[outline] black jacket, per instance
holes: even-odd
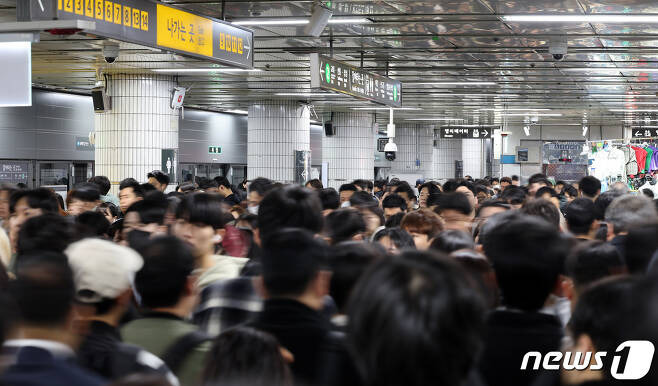
[[[291,352],[294,356],[294,362],[290,365],[297,384],[328,385],[347,377],[352,385],[358,384],[353,377],[355,372],[344,345],[344,338],[343,334],[332,333],[329,321],[318,312],[297,301],[289,299],[270,299],[265,302],[263,311],[249,326],[272,334],[278,339],[280,344]],[[331,374],[331,380],[326,376]],[[351,384],[342,383],[346,386]]]
[[[488,317],[484,348],[479,364],[480,373],[489,386],[525,386],[531,384],[540,371],[530,369],[520,370],[524,355],[531,351],[537,351],[544,354],[550,351],[559,351],[563,330],[559,320],[554,316],[540,313],[509,311],[498,310],[491,313]]]

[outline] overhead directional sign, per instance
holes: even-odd
[[[445,127],[441,127],[439,130],[439,137],[446,139],[487,139],[492,137],[493,130],[499,127],[468,127],[450,126]]]
[[[632,137],[635,138],[653,138],[658,137],[658,129],[640,128],[636,129],[632,129]]]
[[[345,63],[317,54],[310,54],[311,70],[311,87],[329,90],[369,100],[393,107],[400,107],[402,103],[402,85],[400,81],[362,70]]]
[[[148,0],[22,0],[17,2],[17,14],[20,21],[31,21],[61,19],[75,19],[96,21],[96,29],[88,32],[101,36],[190,55],[241,68],[253,68],[253,32],[228,23],[192,13],[170,6]]]

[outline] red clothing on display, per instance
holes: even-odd
[[[644,149],[637,147],[631,146],[631,148],[635,151],[638,165],[639,172],[641,172],[646,169],[645,168],[646,158],[648,153]]]

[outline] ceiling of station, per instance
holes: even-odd
[[[256,72],[179,75],[179,84],[191,88],[185,104],[215,110],[244,110],[253,100],[278,98],[277,93],[310,93],[309,53],[319,52],[381,74],[403,81],[403,107],[413,109],[395,112],[398,120],[419,120],[462,119],[458,123],[487,124],[522,121],[537,114],[541,123],[580,122],[586,117],[590,125],[658,117],[658,23],[540,22],[513,22],[504,20],[506,15],[658,15],[658,0],[497,0],[359,1],[340,0],[326,2],[336,16],[366,17],[366,24],[330,24],[319,38],[304,35],[303,27],[267,25],[254,26]],[[120,57],[114,64],[106,64],[101,55],[102,38],[81,35],[59,36],[42,33],[41,42],[33,45],[33,82],[38,85],[76,91],[89,91],[101,73],[132,72],[144,73],[159,68],[209,68],[213,63],[123,42]],[[230,21],[249,19],[308,18],[312,11],[313,1],[170,0],[163,2],[209,16]],[[311,97],[300,95],[292,98],[311,102],[318,113],[379,105],[347,96]],[[557,62],[549,52],[550,41],[557,39],[567,39],[568,53],[563,60]],[[0,0],[0,21],[15,21],[15,0]],[[387,120],[387,112],[381,110],[377,117]],[[421,84],[450,82],[454,84]]]

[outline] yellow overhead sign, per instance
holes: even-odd
[[[170,7],[157,4],[157,45],[211,57],[213,54],[213,24],[212,20]]]

